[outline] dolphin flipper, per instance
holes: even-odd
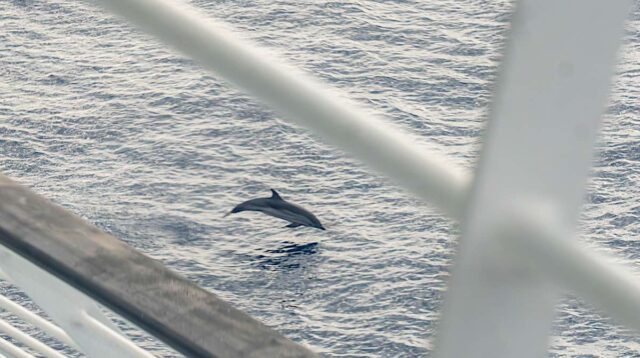
[[[301,226],[303,226],[302,224],[296,223],[291,223],[285,226],[285,227],[289,228],[293,228]]]

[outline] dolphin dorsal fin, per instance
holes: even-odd
[[[270,189],[272,193],[271,199],[283,200],[279,194],[278,194],[276,190],[272,189]]]

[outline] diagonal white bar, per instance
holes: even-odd
[[[17,341],[44,355],[42,356],[53,358],[64,358],[65,356],[56,351],[38,340],[30,336],[16,328],[11,325],[4,320],[0,319],[0,331],[5,333]]]
[[[332,92],[274,58],[225,29],[187,7],[163,0],[92,0],[130,21],[169,45],[196,60],[202,65],[264,101],[286,115],[288,120],[311,129],[325,139],[357,157],[375,169],[387,175],[428,202],[432,203],[454,217],[458,217],[465,199],[466,190],[470,179],[468,175],[428,148],[417,145],[411,137],[363,110],[342,96]]]
[[[7,279],[21,288],[63,329],[70,334],[83,353],[91,357],[104,358],[118,357],[149,358],[153,356],[119,334],[118,328],[105,317],[104,317],[94,301],[56,277],[1,245],[0,246],[0,263]]]
[[[510,252],[497,250],[496,240],[509,240],[509,237],[495,237],[512,212],[544,211],[566,233],[573,233],[591,158],[591,154],[625,20],[630,7],[630,1],[570,0],[522,0],[517,3],[492,113],[467,217],[463,223],[463,236],[442,321],[438,349],[438,357],[545,357],[556,298],[560,293],[547,277],[522,265]],[[549,243],[536,237],[528,236],[543,252]],[[561,269],[574,268],[575,262]]]
[[[11,358],[34,358],[34,356],[28,353],[16,346],[11,343],[0,337],[0,357],[3,353],[7,355]]]
[[[77,349],[77,347],[73,341],[63,330],[41,317],[18,304],[13,302],[0,294],[0,308],[4,309],[19,317],[25,321],[32,324],[42,330],[49,335],[59,340],[69,346]]]
[[[637,275],[611,257],[587,249],[574,238],[569,231],[553,218],[545,217],[547,213],[531,210],[524,213],[515,210],[507,218],[507,223],[499,228],[494,236],[501,240],[498,244],[518,262],[532,271],[542,273],[558,286],[572,291],[606,312],[618,322],[623,323],[640,332],[640,280]]]

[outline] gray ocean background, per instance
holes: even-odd
[[[457,240],[457,227],[445,216],[339,151],[324,144],[306,130],[289,124],[265,106],[108,13],[83,2],[55,0],[0,0],[0,171],[58,203],[239,307],[288,337],[328,357],[407,357],[430,356]],[[203,12],[232,25],[247,38],[272,49],[292,63],[428,142],[436,142],[453,163],[473,170],[478,157],[490,101],[513,4],[509,1],[451,0],[420,1],[198,0],[190,2]],[[636,2],[628,26],[595,158],[580,225],[586,245],[594,244],[640,268],[640,2]],[[640,357],[640,336],[614,324],[571,295],[559,304],[550,347],[551,357]],[[237,202],[269,194],[269,187],[279,190],[283,197],[311,209],[329,230],[287,229],[283,221],[252,212],[222,218]],[[175,353],[141,336],[138,342],[161,356],[171,357]],[[6,295],[33,306],[16,288],[3,282],[0,288]]]

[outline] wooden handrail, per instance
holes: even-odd
[[[306,348],[293,342],[217,297],[119,240],[4,176],[0,174],[0,243],[18,254],[79,290],[156,337],[188,357],[315,357],[316,355]]]

